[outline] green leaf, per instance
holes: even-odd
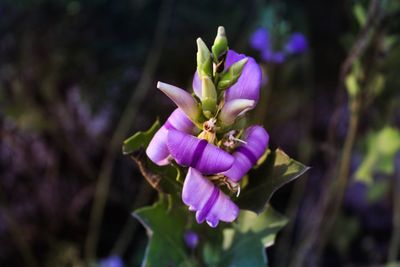
[[[277,232],[288,223],[286,218],[274,210],[269,206],[265,211],[258,215],[249,211],[241,211],[237,222],[233,224],[233,228],[227,229],[224,230],[224,251],[221,258],[221,262],[220,266],[228,267],[245,267],[249,266],[256,267],[264,267],[267,263],[267,258],[265,254],[265,248],[269,246],[273,245]]]
[[[137,218],[146,229],[150,240],[148,244],[142,266],[150,267],[165,266],[179,266],[179,265],[190,261],[187,248],[185,247],[184,238],[183,239],[185,228],[185,211],[180,207],[173,205],[172,197],[160,196],[160,200],[152,206],[138,209],[132,215]]]
[[[145,132],[138,132],[133,135],[127,139],[123,142],[122,151],[124,155],[130,154],[135,151],[142,147],[147,147],[153,136],[157,131],[160,127],[160,124],[158,119],[151,127],[150,129]]]
[[[253,170],[249,174],[249,182],[238,199],[237,203],[240,208],[253,211],[260,214],[266,207],[267,203],[275,191],[285,184],[297,178],[310,168],[292,159],[281,150],[278,149],[269,153],[264,164],[258,168]]]

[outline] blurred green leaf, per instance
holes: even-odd
[[[370,134],[367,138],[367,153],[362,163],[356,172],[355,176],[357,180],[362,181],[366,183],[371,183],[373,180],[373,175],[375,172],[379,172],[387,174],[393,173],[394,169],[394,157],[397,152],[400,151],[400,131],[394,128],[390,127],[386,127],[381,130],[377,132]]]
[[[360,91],[357,80],[354,74],[353,73],[349,73],[351,74],[347,75],[345,82],[348,94],[352,97],[355,97],[359,92]]]
[[[266,207],[267,203],[275,191],[285,184],[297,178],[310,168],[292,159],[281,150],[278,149],[269,153],[264,164],[258,168],[250,172],[249,175],[250,176],[248,185],[244,188],[242,193],[238,199],[237,203],[240,208],[253,211],[257,213],[263,212]]]
[[[365,8],[360,4],[362,3],[356,3],[353,8],[353,12],[356,19],[360,27],[363,27],[365,25],[366,21],[366,13]]]
[[[387,193],[390,189],[390,184],[389,180],[385,179],[387,180],[383,180],[375,182],[374,185],[369,187],[367,193],[367,198],[368,202],[373,203],[378,201],[382,199],[383,196],[387,194]]]
[[[385,85],[385,77],[383,74],[379,73],[377,73],[373,78],[370,84],[369,85],[369,91],[375,96],[379,95],[383,90]]]
[[[214,266],[218,266],[218,264],[220,260],[221,254],[221,250],[219,246],[219,244],[215,244],[210,242],[206,242],[203,247],[202,254],[203,252],[203,260],[206,264],[206,266],[210,266],[210,267]]]
[[[153,136],[160,127],[160,124],[158,119],[151,127],[150,129],[145,132],[141,132],[141,131],[136,133],[127,139],[123,142],[122,151],[124,155],[130,154],[135,151],[142,147],[147,147]]]
[[[268,208],[258,215],[249,211],[241,211],[237,222],[233,224],[233,228],[227,229],[224,230],[224,251],[221,258],[221,262],[220,266],[226,266],[245,267],[249,266],[256,267],[264,267],[268,262],[265,253],[265,248],[269,246],[273,245],[277,232],[285,226],[287,222],[286,218],[268,206]]]
[[[190,261],[184,241],[185,221],[185,212],[181,206],[174,205],[172,197],[160,195],[160,200],[152,206],[141,208],[137,210],[132,215],[139,220],[146,229],[150,240],[148,244],[142,266],[150,267],[165,266],[178,266],[183,263]]]

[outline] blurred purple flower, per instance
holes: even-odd
[[[184,235],[184,240],[186,245],[191,249],[192,249],[196,248],[199,242],[199,236],[193,231],[186,231]]]
[[[252,34],[250,40],[250,44],[253,49],[261,51],[268,48],[269,50],[270,42],[269,33],[267,29],[262,27],[260,27]]]
[[[99,266],[102,267],[123,267],[123,263],[122,259],[118,256],[111,256],[108,258],[104,259],[99,262]]]
[[[260,27],[254,31],[250,38],[250,46],[261,53],[261,57],[265,62],[269,62],[278,64],[282,64],[285,60],[287,55],[303,53],[307,49],[308,45],[307,41],[304,35],[298,32],[291,34],[289,38],[283,47],[284,49],[276,51],[273,48],[273,40],[271,39],[269,31],[266,28]]]
[[[290,36],[288,41],[285,46],[285,50],[289,53],[295,54],[302,53],[308,48],[308,44],[306,39],[304,35],[298,32],[294,33]]]

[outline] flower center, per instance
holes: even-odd
[[[214,118],[212,118],[207,121],[203,123],[203,130],[198,136],[198,138],[207,140],[208,142],[213,144],[215,142],[216,136],[215,132],[216,128],[216,119]]]

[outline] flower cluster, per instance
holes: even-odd
[[[260,52],[262,59],[266,62],[276,63],[279,64],[283,63],[288,55],[295,54],[299,54],[304,52],[308,48],[308,44],[306,39],[302,33],[296,32],[291,34],[285,44],[281,50],[275,51],[273,45],[273,41],[268,30],[266,28],[260,27],[253,33],[250,39],[250,44],[252,48]]]
[[[263,127],[255,125],[246,128],[246,113],[255,107],[259,99],[262,75],[260,66],[251,58],[228,49],[224,28],[219,26],[217,36],[210,51],[201,39],[197,39],[198,52],[197,57],[197,69],[193,79],[193,95],[184,90],[169,84],[158,82],[157,87],[169,97],[178,106],[155,135],[146,150],[148,157],[155,163],[159,165],[168,165],[173,159],[181,166],[189,167],[183,186],[182,199],[189,209],[196,212],[196,219],[198,223],[206,222],[212,227],[216,227],[220,221],[231,222],[237,218],[239,209],[229,196],[234,193],[240,193],[239,182],[257,162],[266,150],[270,138]]]

